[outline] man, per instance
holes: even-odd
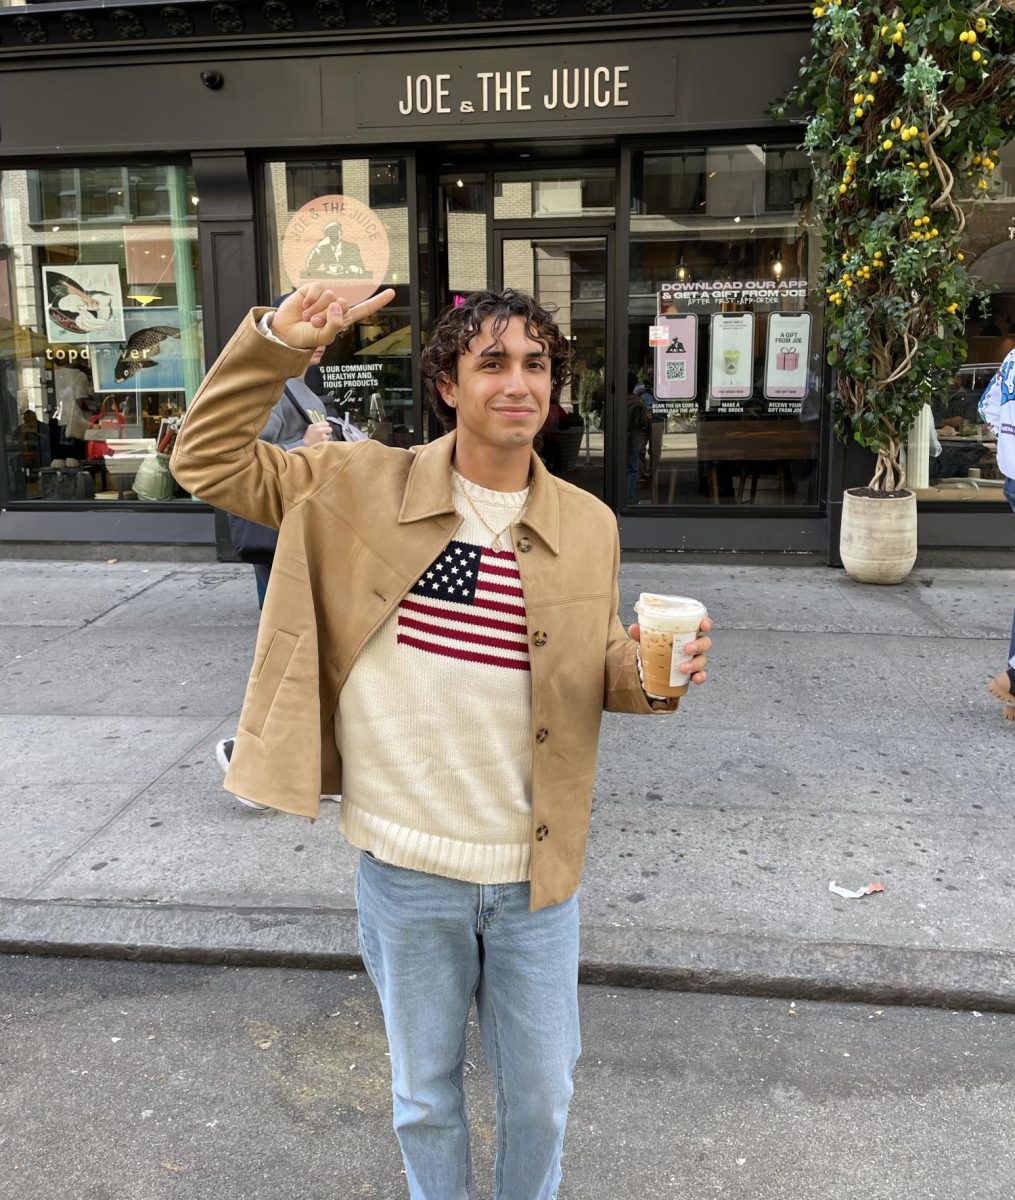
[[[345,241],[341,222],[330,222],[324,229],[321,237],[308,256],[305,265],[305,273],[309,276],[319,278],[333,278],[339,276],[362,276],[366,274],[358,247],[353,242]]]
[[[997,465],[1004,477],[1004,495],[1015,512],[1015,350],[1005,357],[998,371],[985,391],[979,405],[979,416],[997,435]],[[1007,667],[987,684],[988,692],[1002,703],[1004,719],[1015,722],[1015,614],[1013,622]]]
[[[342,830],[361,853],[356,892],[363,959],[381,999],[390,1050],[395,1119],[411,1200],[467,1200],[473,1187],[463,1092],[465,1033],[472,997],[498,1091],[497,1199],[552,1200],[559,1186],[561,1148],[579,1043],[577,1013],[578,897],[602,709],[645,714],[675,710],[677,701],[649,698],[640,685],[635,625],[629,637],[617,618],[619,545],[615,518],[596,498],[550,476],[531,448],[554,396],[567,381],[569,346],[546,311],[520,293],[475,293],[441,316],[430,333],[422,364],[432,406],[452,432],[424,446],[404,451],[375,443],[327,444],[286,454],[255,437],[284,378],[296,373],[310,350],[389,301],[390,290],[351,309],[321,284],[308,284],[271,315],[254,311],[226,348],[191,405],[173,453],[175,477],[207,501],[280,528],[276,560],[226,788],[275,808],[313,817],[320,793],[342,793]],[[710,638],[702,635],[684,645],[683,673],[702,684]]]

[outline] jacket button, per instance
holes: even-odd
[[[520,552],[525,553],[529,552],[531,550],[532,542],[526,537],[522,537],[518,539],[517,548]]]
[[[535,836],[537,841],[544,841],[548,835],[549,831],[548,827],[544,824],[540,824],[535,831]]]
[[[547,739],[549,731],[543,726],[536,731],[536,741],[539,743],[543,743]]]
[[[535,646],[540,647],[544,646],[548,639],[548,635],[542,631],[537,631],[533,636],[533,642]]]

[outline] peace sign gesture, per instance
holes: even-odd
[[[351,305],[332,288],[320,283],[308,283],[299,288],[286,298],[276,312],[272,322],[272,333],[296,349],[311,350],[319,346],[329,345],[338,334],[387,305],[395,296],[394,289],[388,288],[360,303]]]

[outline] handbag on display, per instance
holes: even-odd
[[[162,420],[155,449],[149,452],[142,460],[138,468],[131,488],[138,499],[151,502],[167,501],[174,498],[176,485],[169,468],[169,462],[171,447],[176,434],[178,424],[176,421]]]
[[[39,476],[42,500],[69,501],[93,500],[95,496],[94,480],[88,470],[77,468],[50,467],[40,469]]]
[[[124,436],[125,419],[115,401],[103,400],[100,411],[89,420],[83,437],[86,442],[86,458],[91,461],[101,459],[111,453],[108,443],[109,438],[118,439]],[[111,406],[107,412],[107,405]]]

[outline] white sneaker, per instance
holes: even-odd
[[[235,744],[234,738],[220,740],[215,747],[216,760],[223,772],[227,770],[231,759],[231,755]],[[261,810],[265,810],[268,806],[259,803],[234,794],[234,798],[243,805],[250,808]]]

